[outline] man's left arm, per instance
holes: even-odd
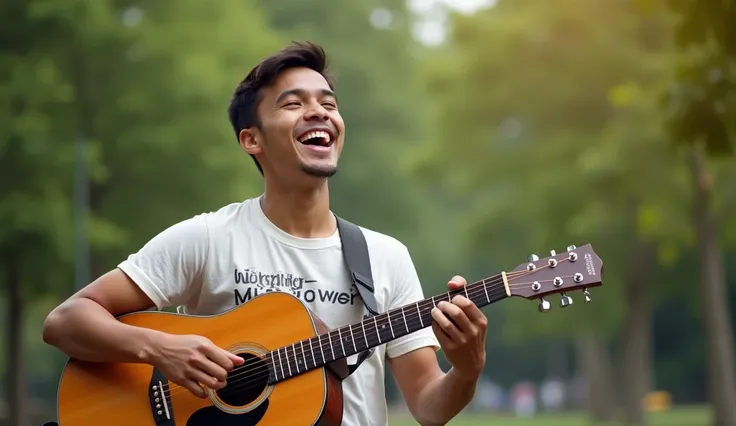
[[[410,411],[415,419],[424,426],[446,424],[468,405],[474,396],[477,382],[485,363],[485,335],[487,324],[486,318],[478,308],[465,297],[457,296],[451,302],[439,302],[432,312],[433,321],[432,330],[426,329],[387,344],[388,363]],[[398,259],[399,263],[394,283],[397,296],[392,301],[391,308],[422,300],[424,296],[413,264],[408,253]],[[433,341],[438,343],[452,367],[446,374],[441,370],[435,352],[436,347]],[[466,284],[464,278],[455,276],[449,283],[450,289],[459,288]]]

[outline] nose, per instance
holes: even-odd
[[[314,102],[310,102],[305,112],[304,117],[307,120],[321,120],[326,121],[329,119],[329,115],[327,109],[317,101],[312,101]]]

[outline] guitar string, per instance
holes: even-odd
[[[259,377],[263,378],[264,369],[266,374],[270,374],[269,367],[270,362],[265,359],[260,359],[255,365],[251,365],[248,369],[238,371],[229,378],[227,389],[234,388],[238,388],[237,383]],[[388,325],[389,316],[376,321],[376,326],[370,327],[365,327],[366,332],[365,337],[369,340],[380,339],[377,327]],[[330,338],[326,338],[327,342],[322,343],[317,349],[322,355],[323,360],[326,353],[333,352],[335,343],[339,343]],[[189,391],[178,384],[168,385],[168,395],[172,396],[180,392]],[[413,326],[419,323],[419,313],[412,313],[410,315],[411,320],[407,319],[407,323]],[[293,360],[297,357],[289,355],[283,358],[280,357],[276,358],[280,366]],[[495,297],[505,292],[505,288],[495,288],[488,292],[489,296]],[[433,305],[432,299],[419,302],[420,311]],[[485,292],[482,286],[479,288],[472,288],[467,294],[479,295]],[[494,284],[496,287],[504,281],[500,280]],[[165,395],[167,390],[162,390]]]
[[[227,387],[219,391],[219,394],[224,395],[230,394],[235,391],[243,391],[253,387],[264,386],[250,381],[266,378],[271,374],[268,364],[268,361],[263,360],[259,360],[257,365],[250,369],[247,377],[242,377],[244,373],[238,373],[233,377],[238,377],[235,381],[229,382]],[[499,295],[505,293],[505,289],[494,289],[493,292],[488,293],[491,298]],[[416,318],[406,321],[412,325],[416,325],[419,321],[417,321],[418,315]],[[300,356],[289,356],[287,362],[292,361]],[[306,372],[306,368],[304,370],[297,371],[297,375]],[[518,285],[530,284],[532,283],[522,283]],[[178,392],[173,392],[172,394],[180,393]]]
[[[239,371],[235,368],[236,373],[229,378],[228,386],[218,392],[227,394],[229,390],[238,388],[238,386],[231,386],[244,380],[252,379],[259,374],[262,378],[263,369],[268,375],[270,373],[267,359],[259,359],[256,363],[249,368]],[[506,292],[505,289],[498,285],[503,283],[503,277],[496,277],[480,281],[477,284],[484,283],[483,286],[474,287],[470,290],[466,291],[469,297],[482,296],[486,291],[486,287],[489,288],[488,292],[489,298],[492,293],[494,297]],[[413,326],[424,320],[419,317],[423,314],[420,311],[436,303],[432,300],[437,296],[418,302],[419,309],[414,309],[406,315],[406,327],[410,324]],[[277,360],[282,367],[285,360],[288,368],[290,362],[304,357],[303,353],[301,357],[298,355],[288,355],[288,347],[291,345],[293,350],[296,344],[301,342],[294,342],[296,343],[277,349],[279,350],[283,349],[286,353],[285,358],[278,357]],[[318,349],[323,355],[323,360],[326,346],[334,353],[334,344],[337,343],[343,344],[341,340],[335,341],[332,337],[334,330],[329,332],[326,344],[322,343]],[[189,391],[176,383],[172,385],[164,384],[169,389],[164,389],[162,393],[172,396],[176,394],[180,391]],[[540,269],[548,267],[548,265],[544,265],[532,271],[518,271],[507,274],[507,278],[516,278],[536,272]],[[379,330],[374,326],[367,330],[365,337],[371,340],[377,337],[380,343]],[[376,324],[385,327],[391,319],[389,315],[376,322]],[[532,283],[518,283],[514,284],[509,284],[509,288],[517,288],[530,285]],[[462,295],[462,289],[452,290],[457,293]],[[543,280],[539,283],[553,280]],[[297,368],[297,374],[302,372]],[[560,259],[558,263],[566,259]],[[467,284],[470,286],[477,283]],[[349,326],[354,327],[356,323]],[[309,369],[305,366],[304,370]]]
[[[490,281],[483,286],[474,287],[467,292],[478,295],[485,291],[484,287],[498,286],[498,285],[503,283],[503,278],[499,276],[485,279],[473,284],[478,284]],[[340,339],[336,342],[332,339],[332,334],[338,329],[336,329],[324,334],[330,335],[324,339],[326,342],[321,342],[317,350],[323,354],[323,359],[325,358],[324,354],[328,351],[334,352],[333,345],[334,343],[340,343]],[[388,320],[390,320],[390,316],[385,317],[374,321],[376,325],[369,328],[364,327],[366,330],[365,337],[371,339],[374,337],[378,337],[378,333],[376,330],[375,334],[371,335],[367,332],[373,332],[377,326],[384,326],[388,324]],[[263,365],[257,365],[249,369],[242,370],[245,366],[234,369],[234,371],[239,370],[236,374],[232,375],[229,379],[237,378],[254,370],[259,370],[263,368]],[[426,299],[417,303],[421,306],[420,310],[428,307],[436,303],[432,300],[440,295],[437,295],[432,298]],[[294,360],[297,356],[288,355],[283,358],[277,355],[276,361],[283,366],[284,361],[288,362]],[[278,348],[271,351],[272,355],[282,350],[286,351],[290,345]],[[519,271],[510,277],[515,279],[517,275],[522,275],[525,271]],[[179,385],[174,384],[170,385],[169,389],[176,389],[182,386]],[[257,360],[257,364],[268,363],[268,361],[262,358],[259,363]],[[410,311],[409,315],[415,315],[417,320],[420,316]],[[360,326],[360,322],[349,326],[353,327],[357,325]],[[462,289],[455,290],[462,293]],[[474,292],[479,289],[479,294]],[[492,290],[489,289],[489,295]],[[415,321],[412,325],[416,325]],[[405,307],[411,306],[410,304]],[[310,338],[316,337],[315,335]],[[343,327],[347,329],[347,326]],[[308,341],[309,339],[303,339]],[[294,343],[300,343],[299,341]],[[367,319],[370,320],[372,317]]]
[[[250,368],[239,371],[228,379],[231,380],[228,387],[220,391],[220,393],[225,393],[229,390],[238,388],[240,386],[230,386],[244,380],[248,380],[258,376],[263,377],[263,369],[268,375],[270,373],[267,359],[260,359]],[[491,278],[478,282],[491,281],[485,284],[486,287],[497,287],[489,290],[489,297],[492,292],[495,297],[505,292],[505,288],[501,289],[499,286],[503,281],[502,277],[498,278]],[[287,361],[287,368],[291,368],[289,362],[299,358],[303,358],[305,354],[300,357],[297,355],[289,355],[287,351],[288,346],[292,346],[294,350],[296,343],[283,347],[286,356],[283,358],[279,356],[277,359],[281,367],[283,367],[283,362]],[[163,390],[164,394],[168,391],[169,396],[176,395],[178,392],[189,391],[176,384],[171,385],[165,384],[168,389]],[[410,312],[409,315],[410,320],[407,320],[407,328],[409,322],[413,326],[417,324],[417,320],[422,321],[420,317],[422,308],[416,312]],[[334,343],[344,344],[341,340],[335,341],[331,338],[335,330],[328,333],[328,340],[327,345],[334,355]],[[511,278],[515,278],[533,273],[548,266],[545,265],[532,271],[521,271],[511,274]],[[485,292],[484,286],[479,286],[467,291],[468,295],[472,293],[473,297],[481,295]],[[375,337],[380,340],[379,331],[374,327],[369,328],[371,341]],[[509,287],[516,288],[530,285],[531,283],[522,283],[510,284]],[[430,303],[435,304],[431,298],[418,303],[420,305],[425,304],[424,308],[428,307]],[[390,316],[386,316],[385,321],[376,321],[376,324],[380,323],[382,327],[389,324]],[[325,346],[323,343],[318,350],[321,350],[324,360]],[[297,367],[297,374],[302,373]],[[543,280],[539,283],[553,280]],[[365,337],[370,337],[367,332]],[[305,367],[304,372],[309,368]],[[560,261],[567,260],[562,258]],[[274,359],[270,360],[275,363]],[[278,372],[274,371],[275,375]],[[379,343],[375,346],[381,345]]]
[[[263,369],[268,375],[270,373],[267,359],[259,359],[252,367],[238,372],[229,378],[231,380],[230,385],[235,384],[243,380],[254,378],[253,376],[258,375],[262,377]],[[278,359],[280,367],[283,368],[283,361],[287,361],[287,368],[290,368],[290,362],[300,357],[295,353],[293,356],[288,354],[288,346],[283,348],[285,352],[285,357],[283,360],[279,355]],[[418,320],[422,321],[420,309],[416,312],[410,312],[409,317],[411,321],[407,320],[407,328],[410,321],[414,327]],[[485,286],[497,287],[503,281],[503,277],[483,280],[481,283],[485,281],[491,281],[490,283],[486,283]],[[377,327],[378,321],[376,321],[376,326],[371,328],[371,341],[374,337],[378,338],[380,346],[380,336]],[[532,271],[518,271],[512,275],[512,279],[518,276],[523,276],[535,272],[543,267],[541,267]],[[485,292],[485,288],[481,287],[475,287],[465,293],[473,293],[475,296],[483,294],[480,292]],[[327,344],[334,355],[334,340],[331,338],[334,331],[328,333],[328,340]],[[168,387],[169,395],[174,395],[180,386],[175,384]],[[515,288],[531,284],[532,283],[516,283],[509,286]],[[420,304],[427,304],[424,308],[428,307],[429,302],[436,303],[431,298],[420,302]],[[219,392],[227,393],[227,390],[238,388],[238,386],[229,386]],[[494,297],[500,294],[500,288],[495,288],[490,291],[494,293]],[[381,321],[382,328],[383,327],[390,322],[390,316],[387,316],[385,322]],[[325,348],[323,344],[319,348],[322,352],[324,361],[324,356]],[[301,373],[295,363],[295,367],[297,370],[297,374]],[[295,350],[295,343],[290,346]],[[340,339],[338,342],[342,345],[344,344]],[[275,362],[272,358],[270,362],[273,362],[275,367]],[[182,389],[179,391],[186,391],[186,389]],[[306,365],[304,371],[308,369]],[[166,388],[162,392],[166,393]],[[302,357],[306,356],[303,352]],[[277,375],[276,370],[273,374]],[[375,328],[375,334],[372,333]],[[553,281],[551,280],[542,280],[545,281]],[[368,337],[367,332],[365,337]],[[282,348],[278,348],[280,351]]]
[[[227,387],[216,392],[221,395],[227,395],[237,391],[240,392],[256,387],[266,387],[260,383],[253,383],[261,379],[269,377],[271,374],[269,367],[270,362],[263,360],[259,360],[255,366],[251,364],[251,368],[244,372],[238,371],[228,382]],[[189,390],[179,385],[173,385],[168,389],[161,390],[165,397],[172,397],[179,394],[186,394]],[[494,289],[493,292],[489,291],[489,296],[493,297],[505,293],[505,289]],[[418,322],[418,316],[410,322],[410,325],[416,325]],[[163,384],[163,388],[167,388],[167,384]],[[291,361],[295,358],[290,357]]]
[[[485,286],[489,288],[488,292],[489,298],[492,293],[495,297],[505,292],[505,288],[499,286],[503,283],[503,276],[499,276],[485,279],[468,285],[471,288],[466,293],[471,299],[477,296],[483,296],[486,291],[482,286],[474,286],[472,285],[486,282]],[[286,361],[287,365],[284,370],[290,367],[289,363],[295,360],[300,361],[304,358],[306,351],[300,348],[301,356],[297,355],[292,355],[287,351],[291,348],[291,352],[294,353],[295,346],[300,343],[314,338],[313,337],[285,346],[277,348],[271,351],[281,368]],[[432,297],[411,305],[407,305],[403,307],[405,309],[411,306],[412,310],[408,313],[404,312],[403,314],[407,319],[407,323],[406,328],[410,325],[414,326],[423,321],[420,317],[421,311],[438,302],[434,300],[440,295]],[[366,330],[364,338],[373,339],[378,337],[379,343],[372,346],[381,345],[378,327],[383,329],[386,325],[393,326],[393,321],[391,315],[387,315],[383,318],[374,320],[374,324],[369,326],[369,328],[363,327]],[[329,336],[324,343],[320,342],[320,344],[315,350],[323,354],[322,359],[325,360],[325,353],[329,351],[334,353],[334,345],[338,344],[342,345],[345,343],[339,338],[336,340],[332,338],[338,329],[325,333]],[[259,370],[265,367],[261,364],[275,363],[273,359],[259,359],[254,366],[250,369],[243,370],[244,366],[237,368],[237,373],[232,375],[229,380],[237,378],[254,370]],[[515,271],[508,275],[507,278],[517,278],[529,274],[529,271]],[[532,283],[520,283],[518,284],[509,284],[510,288],[522,287]],[[350,327],[350,328],[362,325],[359,323],[346,326],[340,328],[340,330]],[[458,294],[462,294],[462,288],[451,291]],[[400,312],[402,308],[396,308],[394,314]],[[174,389],[181,386],[175,384],[170,387]],[[285,352],[283,357],[278,354],[282,350]],[[504,291],[493,293],[493,292],[502,288]],[[313,362],[318,358],[314,357]],[[418,305],[418,309],[413,307]]]

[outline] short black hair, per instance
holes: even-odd
[[[246,128],[253,127],[260,128],[261,123],[257,113],[257,108],[262,96],[261,89],[269,87],[281,73],[291,68],[304,67],[311,69],[321,74],[327,81],[330,88],[334,90],[332,78],[327,69],[328,62],[326,53],[322,47],[310,42],[293,42],[278,52],[264,59],[254,67],[240,83],[235,90],[228,109],[228,116],[238,141],[240,132]],[[251,155],[259,171],[263,175],[263,169],[254,156]]]

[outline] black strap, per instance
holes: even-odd
[[[363,302],[366,313],[365,318],[378,314],[377,306],[374,293],[374,286],[369,253],[366,241],[362,231],[358,226],[350,222],[335,215],[337,222],[337,226],[341,241],[344,260],[352,280],[358,291]],[[359,354],[355,364],[349,365],[349,375],[353,373],[365,360],[373,354],[374,347]]]

